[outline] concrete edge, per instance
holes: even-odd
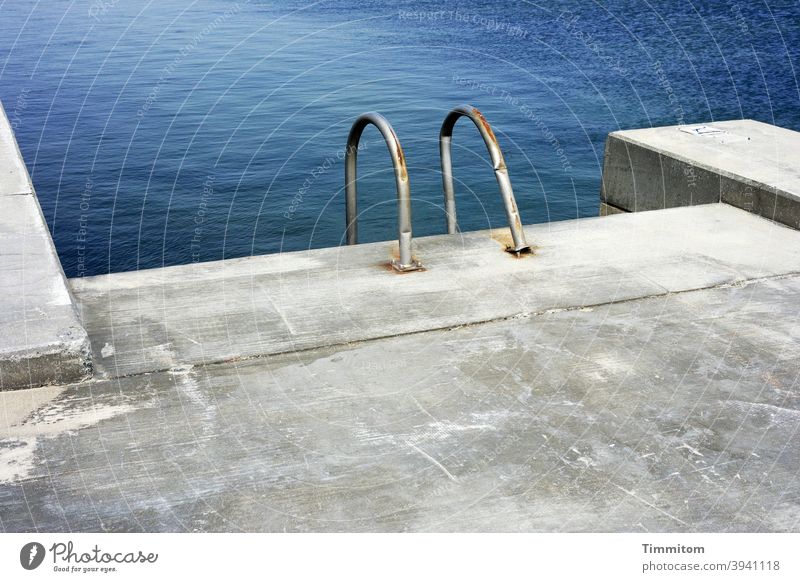
[[[88,334],[82,324],[76,301],[64,272],[31,179],[4,108],[0,101],[0,131],[10,135],[11,156],[15,157],[10,161],[29,187],[28,191],[0,193],[4,196],[30,196],[36,212],[35,220],[39,222],[46,235],[45,240],[53,284],[64,289],[70,298],[66,315],[70,323],[64,327],[56,327],[50,332],[53,337],[30,344],[21,338],[19,348],[7,348],[0,352],[0,390],[5,391],[78,382],[91,378],[93,372],[91,343]],[[0,164],[5,162],[0,158]]]
[[[17,169],[24,179],[26,184],[24,189],[20,190],[13,188],[12,191],[4,192],[0,192],[0,195],[35,195],[33,184],[24,162],[22,154],[13,132],[13,128],[3,105],[2,101],[0,101],[0,134],[2,134],[2,128],[8,128],[10,136],[8,145],[12,151],[11,153],[15,156],[18,163]]]
[[[800,229],[800,200],[793,194],[775,186],[693,160],[686,156],[657,150],[647,143],[630,135],[626,129],[609,133],[606,140],[600,193],[601,215],[605,206],[627,213],[683,206],[721,202],[795,229]],[[624,145],[625,155],[618,153]]]
[[[689,164],[693,167],[708,171],[728,178],[743,182],[755,187],[760,187],[782,193],[789,197],[795,198],[793,194],[757,180],[754,180],[745,176],[709,165],[695,160],[690,157],[675,153],[655,152],[683,163]],[[608,134],[606,142],[612,138],[621,140],[640,148],[656,151],[645,141],[637,138],[629,133],[637,130],[618,130]],[[683,126],[677,125],[663,126],[664,129],[674,128],[676,129]],[[747,119],[741,121],[749,121],[765,125],[769,125],[755,120]]]
[[[72,326],[63,332],[63,340],[27,348],[14,352],[5,352],[0,355],[0,376],[2,380],[0,391],[9,391],[75,384],[93,378],[91,346],[88,336],[82,327]]]

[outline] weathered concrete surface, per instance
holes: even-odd
[[[526,237],[536,248],[534,256],[518,259],[503,251],[503,243],[482,232],[416,239],[416,250],[427,271],[399,275],[386,268],[391,244],[379,243],[133,272],[70,281],[94,347],[96,373],[106,378],[256,356],[288,352],[487,321],[561,308],[571,308],[690,290],[761,277],[800,272],[800,233],[726,205],[719,204],[651,213],[627,214],[526,227]],[[508,237],[507,229],[493,232],[497,238]]]
[[[798,386],[800,277],[791,276],[520,318],[207,367],[191,367],[73,386],[7,429],[0,446],[0,530],[11,531],[800,531],[800,390]],[[5,394],[12,399],[27,397],[27,391]]]
[[[601,202],[626,211],[639,211],[718,202],[724,202],[795,228],[800,228],[800,133],[752,120],[709,122],[699,136],[683,130],[700,126],[674,126],[620,131],[609,134],[606,145],[601,193]],[[719,129],[723,133],[714,133],[712,129]]]
[[[12,129],[1,102],[0,105],[0,197],[15,195],[33,195],[34,191],[31,181],[15,140]]]
[[[7,119],[0,104],[0,391],[54,384],[75,382],[87,378],[91,371],[90,347],[88,337],[80,322],[45,221]]]
[[[381,243],[72,280],[102,371],[93,381],[62,387],[0,393],[0,531],[800,531],[800,233],[722,203],[526,227],[527,236],[537,247],[535,256],[517,260],[503,251],[502,231],[420,239],[416,251],[429,270],[400,276],[385,268],[391,245]]]

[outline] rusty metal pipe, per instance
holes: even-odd
[[[422,268],[421,264],[412,257],[411,195],[407,169],[402,148],[394,130],[386,118],[377,112],[369,112],[359,116],[353,124],[348,137],[345,162],[346,224],[346,240],[348,245],[357,244],[357,163],[358,145],[362,134],[367,125],[372,124],[381,132],[391,155],[394,169],[398,204],[398,226],[399,260],[392,260],[392,266],[399,271],[412,271]]]
[[[524,232],[504,158],[496,138],[489,124],[478,109],[469,105],[462,105],[451,110],[445,119],[441,128],[439,141],[444,197],[448,234],[456,234],[457,224],[454,185],[452,173],[452,134],[455,124],[460,117],[469,117],[478,129],[487,147],[506,211],[513,243],[507,250],[518,254],[530,251],[530,247],[526,241]]]

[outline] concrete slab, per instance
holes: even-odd
[[[612,132],[607,139],[600,201],[615,208],[630,212],[717,202],[724,202],[795,228],[800,228],[800,133],[752,120],[735,120],[688,126],[673,126]]]
[[[476,323],[558,309],[583,307],[728,284],[744,280],[800,272],[800,233],[721,203],[649,213],[618,215],[526,227],[526,236],[536,247],[534,255],[519,259],[501,250],[508,230],[416,239],[416,253],[428,270],[400,275],[385,268],[393,248],[389,242],[249,258],[69,280],[95,350],[95,373],[106,378],[303,350]]]
[[[0,223],[0,391],[74,382],[87,378],[91,371],[90,345],[87,334],[81,324],[49,232],[12,134],[7,120],[0,110]]]
[[[23,419],[16,419],[0,443],[0,529],[7,531],[679,531],[723,532],[800,531],[800,368],[800,276],[781,277],[596,306],[238,362],[98,381],[70,387]],[[27,398],[23,391],[6,395],[7,399]]]

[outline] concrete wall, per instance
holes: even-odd
[[[91,376],[91,349],[87,334],[81,323],[32,184],[5,113],[0,104],[0,391],[80,381]]]
[[[796,229],[800,228],[800,133],[750,120],[708,123],[704,126],[674,126],[614,132],[607,138],[601,187],[601,214],[608,214],[609,210],[633,212],[692,205],[724,202]],[[686,131],[700,127],[698,132]]]

